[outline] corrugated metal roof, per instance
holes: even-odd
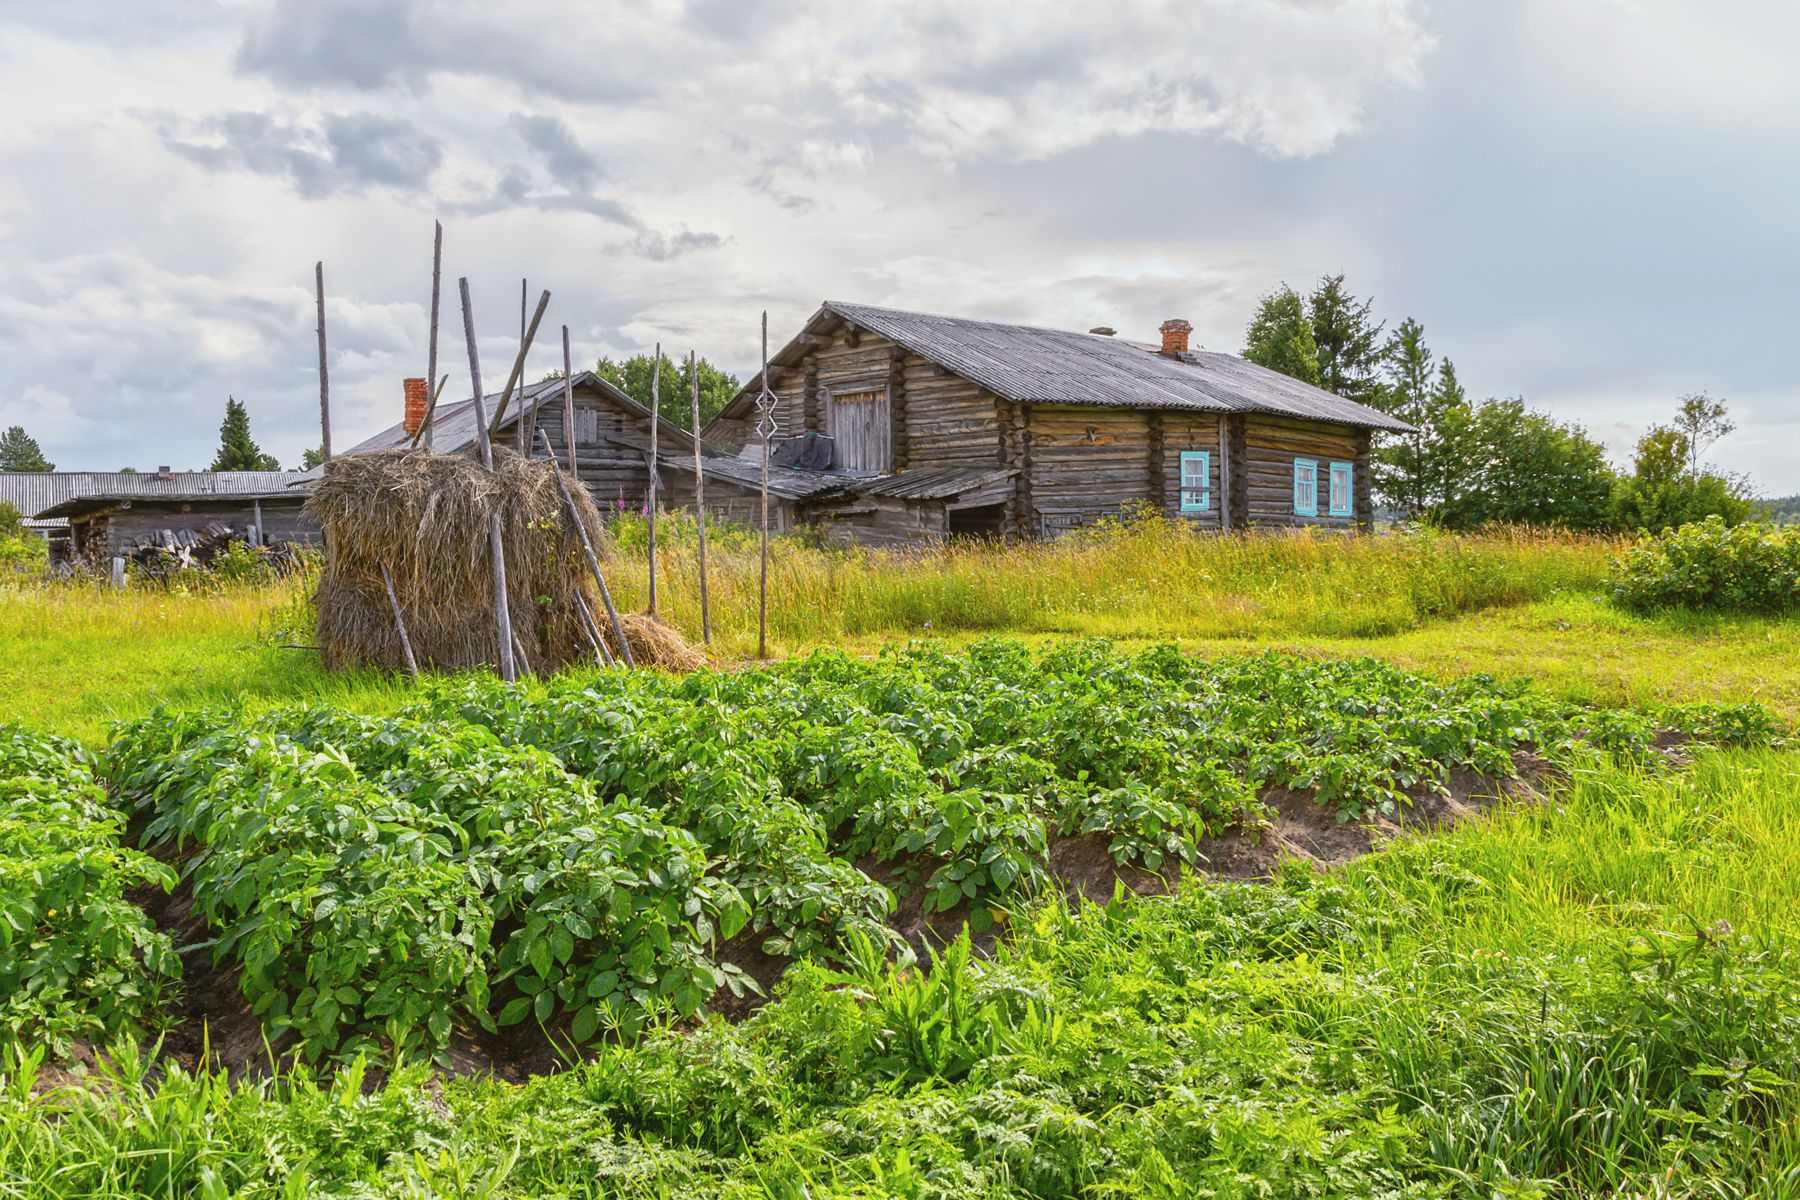
[[[888,339],[1007,400],[1020,403],[1225,412],[1261,412],[1396,432],[1410,431],[1410,425],[1373,409],[1227,353],[1196,351],[1177,357],[1160,353],[1159,347],[1108,336],[927,314],[828,300],[809,322],[809,328],[840,318]],[[720,414],[736,416],[760,386],[760,375]],[[796,338],[771,361],[791,366],[805,349]]]
[[[185,501],[223,497],[247,497],[276,495],[303,476],[298,472],[270,471],[228,472],[200,472],[182,471],[163,479],[153,472],[100,472],[0,473],[0,500],[11,502],[29,517],[28,523],[38,527],[58,527],[66,522],[40,518],[41,514],[75,500],[96,499],[158,498]]]

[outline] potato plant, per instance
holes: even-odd
[[[425,683],[412,707],[385,718],[298,707],[246,720],[226,713],[161,715],[120,730],[110,764],[121,797],[142,809],[146,842],[168,845],[258,1012],[315,1055],[379,1045],[402,1055],[443,1051],[457,1025],[496,1028],[533,1020],[578,1043],[701,1009],[722,985],[741,989],[740,936],[767,954],[845,959],[898,941],[888,924],[897,897],[871,873],[918,897],[925,912],[963,915],[979,929],[1043,888],[1052,838],[1101,837],[1117,862],[1161,869],[1198,862],[1205,837],[1258,819],[1265,788],[1308,790],[1347,819],[1395,809],[1460,768],[1505,777],[1523,747],[1557,758],[1581,745],[1644,762],[1661,736],[1752,745],[1776,736],[1767,714],[1749,707],[1650,714],[1591,711],[1484,677],[1440,684],[1374,661],[1325,661],[1271,655],[1204,662],[1165,646],[1127,655],[1100,641],[1072,642],[1040,654],[998,639],[957,651],[911,645],[867,661],[828,651],[774,667],[673,677],[618,669],[514,686],[479,677]]]
[[[174,871],[119,843],[120,815],[110,807],[95,777],[91,757],[73,742],[0,726],[0,1044],[45,1043],[63,1054],[74,1039],[106,1037],[154,1018],[165,988],[180,970],[167,936],[157,931],[127,894],[137,887],[169,888],[175,882]]]

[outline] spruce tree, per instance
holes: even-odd
[[[1372,300],[1359,300],[1344,287],[1344,274],[1323,277],[1306,302],[1316,349],[1320,387],[1344,397],[1365,404],[1378,404],[1381,387],[1380,370],[1383,359],[1383,324],[1372,319]]]
[[[1249,361],[1315,385],[1320,383],[1319,359],[1311,321],[1308,316],[1304,299],[1290,287],[1283,285],[1263,297],[1246,333],[1246,345],[1242,356]]]
[[[219,451],[209,469],[213,471],[245,471],[278,470],[280,464],[271,456],[263,453],[252,438],[247,410],[243,404],[228,396],[225,416],[220,428],[221,442]]]
[[[0,434],[0,470],[11,472],[47,473],[54,470],[54,466],[45,458],[40,446],[21,426],[13,425]]]

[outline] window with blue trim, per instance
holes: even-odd
[[[1353,516],[1353,464],[1349,462],[1332,462],[1329,468],[1329,515],[1334,516]]]
[[[1294,463],[1293,488],[1294,511],[1296,515],[1317,516],[1318,476],[1316,460],[1295,458]]]
[[[1210,453],[1206,451],[1181,451],[1180,456],[1180,511],[1208,511],[1210,507]]]

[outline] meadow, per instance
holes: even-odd
[[[902,560],[779,542],[772,577],[774,665],[754,665],[756,548],[740,531],[714,541],[715,669],[681,677],[592,669],[509,688],[483,676],[431,682],[325,674],[305,649],[305,579],[177,593],[56,586],[0,589],[0,760],[1,816],[0,1196],[1800,1197],[1800,751],[1800,622],[1622,609],[1608,597],[1613,541],[1555,536],[1195,539],[1153,522],[1053,546],[961,547]],[[1257,858],[1259,880],[1218,868],[1221,847],[1277,841],[1296,798],[1347,830],[1374,819],[1377,851],[1325,869],[1301,856]],[[183,984],[228,990],[269,1041],[260,1054],[207,1056]],[[686,529],[664,522],[663,614],[690,635],[699,628]],[[1098,905],[1051,880],[1082,846],[1122,882]],[[1407,814],[1522,772],[1481,815],[1426,826]],[[620,528],[613,577],[622,605],[643,605],[640,528]],[[524,1075],[496,1068],[527,1034],[555,1047]],[[188,924],[163,928],[171,887]]]

